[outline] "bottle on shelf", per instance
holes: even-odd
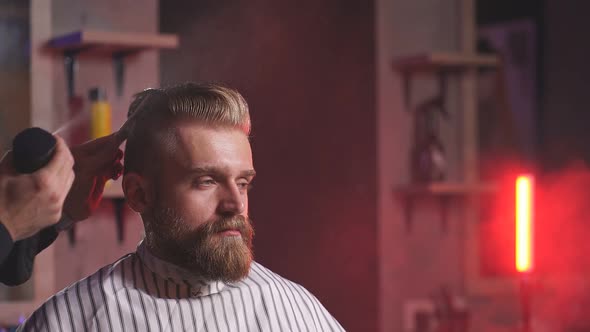
[[[112,133],[112,109],[110,104],[108,103],[104,89],[98,88],[92,88],[89,92],[89,97],[91,104],[90,110],[91,116],[91,139],[94,139],[106,136]]]

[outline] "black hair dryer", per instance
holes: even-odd
[[[13,141],[13,166],[18,173],[25,174],[30,174],[42,168],[48,164],[53,157],[55,153],[57,141],[52,134],[38,127],[33,127],[24,130],[17,134]],[[73,224],[68,230],[69,241],[72,246],[75,242],[75,229]]]
[[[54,155],[57,141],[52,134],[38,127],[32,127],[24,130],[15,136],[13,143],[13,166],[18,173],[25,174],[32,173],[47,165]]]

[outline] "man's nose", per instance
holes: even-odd
[[[245,210],[244,198],[237,185],[235,184],[224,187],[220,194],[220,198],[218,208],[220,214],[230,214],[235,215],[242,214]]]

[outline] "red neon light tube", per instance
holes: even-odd
[[[524,175],[517,178],[515,187],[516,193],[516,241],[515,264],[518,272],[530,272],[533,267],[533,181],[533,177],[529,175]]]

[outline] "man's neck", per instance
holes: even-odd
[[[174,251],[168,248],[165,248],[161,245],[154,243],[154,241],[150,241],[146,239],[148,241],[144,241],[144,245],[149,254],[162,261],[175,266],[188,272],[198,275],[202,274],[200,270],[194,266],[192,266],[182,259],[182,257],[186,257],[187,253]]]

